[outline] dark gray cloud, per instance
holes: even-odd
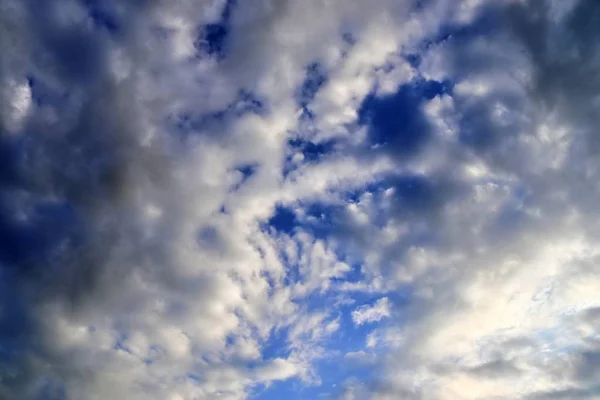
[[[3,48],[2,52],[10,57],[16,52],[24,53],[28,62],[17,71],[22,79],[28,79],[33,102],[21,133],[1,132],[3,169],[0,191],[0,262],[3,290],[3,302],[0,318],[2,350],[0,356],[1,393],[4,398],[55,398],[40,382],[57,380],[58,388],[78,368],[70,357],[54,349],[46,336],[43,318],[46,308],[54,304],[75,317],[93,302],[98,305],[115,294],[134,269],[160,254],[161,241],[155,240],[151,249],[149,241],[144,240],[137,199],[144,184],[159,187],[164,181],[169,168],[167,158],[153,145],[140,142],[139,107],[134,84],[128,81],[118,82],[111,76],[109,63],[113,44],[106,33],[93,26],[89,15],[76,16],[78,3],[25,2],[14,6],[20,9],[20,19],[4,20],[2,29],[27,32],[28,42],[17,48]],[[129,17],[133,23],[135,16],[133,12]]]

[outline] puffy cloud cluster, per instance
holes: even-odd
[[[91,0],[0,0],[0,399],[214,399],[279,398],[283,387],[297,398],[368,399],[592,399],[600,396],[600,311],[598,267],[600,175],[597,132],[600,85],[600,8],[594,0],[476,0],[380,1],[367,5],[359,1]]]

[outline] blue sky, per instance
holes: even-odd
[[[593,0],[382,0],[369,4],[356,0],[180,0],[172,1],[64,0],[58,1],[0,0],[0,399],[45,400],[141,399],[185,400],[590,399],[599,397],[600,333],[598,200],[600,175],[598,134],[600,6]]]

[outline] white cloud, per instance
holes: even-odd
[[[385,297],[380,299],[371,306],[367,305],[364,305],[356,309],[352,313],[352,319],[356,325],[361,325],[366,323],[370,323],[377,322],[386,317],[390,317],[391,313],[391,304],[388,298]]]
[[[4,88],[5,93],[2,97],[6,99],[11,99],[5,104],[5,108],[1,111],[5,114],[5,118],[8,130],[14,132],[22,129],[22,125],[28,113],[32,102],[30,86],[25,81],[19,84],[14,82],[9,82]]]
[[[296,375],[299,373],[299,367],[295,365],[289,361],[279,358],[273,360],[267,364],[256,369],[255,373],[259,381],[267,382],[287,379]]]

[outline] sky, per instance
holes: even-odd
[[[493,400],[600,399],[600,2],[591,0],[0,0],[0,400]]]

